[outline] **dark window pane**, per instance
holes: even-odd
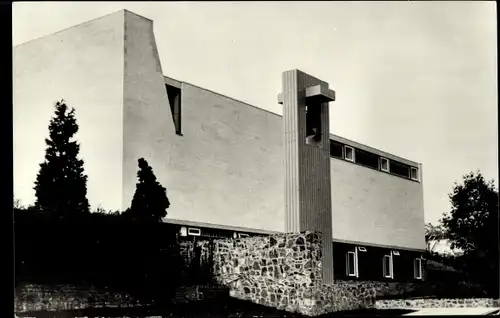
[[[392,174],[400,176],[407,178],[409,178],[410,172],[409,166],[395,161],[391,161],[390,171],[391,173]]]
[[[414,277],[417,278],[421,278],[421,260],[419,259],[415,259],[414,262]]]
[[[378,169],[378,163],[379,157],[376,155],[363,150],[357,149],[356,150],[356,154],[355,159],[356,163],[366,166],[371,168]]]
[[[410,172],[411,170],[411,178],[415,180],[418,180],[418,169],[414,167],[411,167]]]
[[[391,262],[390,256],[386,255],[383,259],[383,273],[384,277],[389,277],[391,276],[390,267],[390,260]]]
[[[330,154],[333,158],[334,157],[342,159],[343,157],[343,145],[340,143],[330,140]]]
[[[166,85],[167,95],[169,102],[174,123],[176,132],[179,135],[181,135],[181,104],[180,106],[181,98],[181,89],[168,85]]]
[[[345,157],[348,161],[349,160],[353,161],[354,159],[354,149],[350,147],[346,146],[345,147]]]
[[[354,252],[348,252],[347,255],[347,274],[350,275],[355,275],[355,256]]]
[[[381,170],[384,171],[389,171],[389,160],[385,158],[381,158],[380,163],[381,161]]]

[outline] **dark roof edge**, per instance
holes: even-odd
[[[259,107],[248,103],[226,95],[213,91],[209,89],[198,86],[191,83],[178,80],[164,75],[164,79],[165,78],[179,82],[183,84],[186,84],[193,87],[203,90],[227,99],[252,107],[265,112],[272,115],[282,118],[282,115],[273,112]]]
[[[197,227],[201,227],[217,229],[233,231],[240,232],[246,232],[265,235],[277,234],[282,232],[249,228],[237,226],[227,225],[216,224],[203,222],[183,220],[166,218],[162,221],[165,223],[187,226]]]
[[[391,153],[377,148],[374,148],[364,144],[330,133],[330,139],[338,141],[343,141],[352,146],[360,146],[366,150],[370,150],[380,155],[389,157],[389,159],[395,159],[411,165],[418,166],[420,163]],[[231,100],[256,109],[278,117],[282,119],[282,115],[273,112],[259,107],[228,96],[193,84],[175,79],[164,75],[164,79],[177,82],[191,86]]]
[[[202,222],[165,218],[162,222],[175,225],[187,226],[216,229],[232,231],[240,232],[244,232],[265,235],[284,234],[284,232],[258,229],[242,227],[238,226],[226,225]],[[369,243],[365,242],[355,241],[351,241],[333,238],[332,241],[335,243],[339,243],[350,244],[359,246],[374,247],[378,247],[396,250],[403,250],[419,252],[425,253],[425,249],[421,249],[411,248],[393,245],[386,245]]]

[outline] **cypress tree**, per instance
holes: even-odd
[[[89,204],[86,197],[87,191],[87,177],[84,173],[84,161],[78,158],[80,146],[74,139],[75,134],[79,131],[79,127],[76,121],[74,108],[69,109],[65,101],[61,100],[55,104],[55,115],[51,119],[49,126],[49,138],[45,139],[46,146],[47,145],[44,162],[40,164],[40,169],[36,179],[34,188],[36,197],[35,207],[45,212],[52,213],[60,216],[65,215],[72,215],[85,213],[89,213]]]

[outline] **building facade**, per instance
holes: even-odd
[[[63,98],[75,109],[79,127],[78,138],[88,177],[88,198],[94,207],[100,204],[107,209],[125,210],[129,206],[135,189],[138,158],[144,157],[152,167],[160,183],[167,188],[171,204],[166,222],[175,226],[181,237],[233,237],[283,232],[290,228],[286,223],[286,191],[292,191],[285,154],[295,153],[287,146],[285,128],[290,121],[285,110],[282,116],[194,85],[165,76],[159,58],[151,20],[123,10],[15,47],[13,52],[14,114],[14,191],[25,202],[32,200],[32,186],[44,155],[44,140],[55,100]],[[328,151],[322,170],[305,172],[304,180],[314,171],[318,177],[329,173],[328,220],[332,235],[334,274],[336,279],[389,280],[419,280],[423,277],[421,255],[425,251],[422,164],[325,132],[328,138],[322,138],[322,153]],[[316,200],[310,199],[310,207],[316,207]],[[296,198],[300,204],[309,197]],[[323,129],[330,124],[322,121]]]

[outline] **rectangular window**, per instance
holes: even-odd
[[[356,253],[351,251],[349,251],[346,256],[347,256],[346,260],[347,276],[356,277],[357,277],[357,266]]]
[[[376,155],[372,153],[363,150],[357,149],[356,148],[355,162],[364,166],[366,166],[375,169],[379,170],[379,157]]]
[[[382,171],[386,172],[390,172],[389,159],[385,158],[380,158],[380,167]]]
[[[416,258],[415,260],[414,258],[414,278],[417,279],[422,279],[422,263],[420,258]]]
[[[417,181],[419,180],[418,173],[418,168],[412,167],[410,168],[411,178],[411,179]]]
[[[354,148],[347,146],[345,146],[344,149],[345,149],[344,154],[345,152],[345,159],[349,161],[354,162],[355,160],[355,153]]]
[[[201,230],[196,228],[189,228],[188,230],[188,234],[191,235],[196,236],[200,236],[201,234]]]
[[[175,129],[177,135],[182,135],[181,128],[181,89],[170,85],[166,85],[167,96],[168,98],[174,123]]]
[[[391,161],[391,174],[393,174],[401,177],[408,178],[410,177],[410,168],[409,166],[399,162],[393,161]]]
[[[366,252],[367,251],[365,247],[357,247],[357,250],[360,252]]]
[[[393,278],[393,268],[392,255],[385,255],[383,258],[383,274],[384,278]]]
[[[245,238],[249,236],[248,234],[240,233],[238,235],[239,238]]]
[[[330,153],[331,157],[333,157],[343,159],[343,146],[341,143],[331,140],[330,141]]]

